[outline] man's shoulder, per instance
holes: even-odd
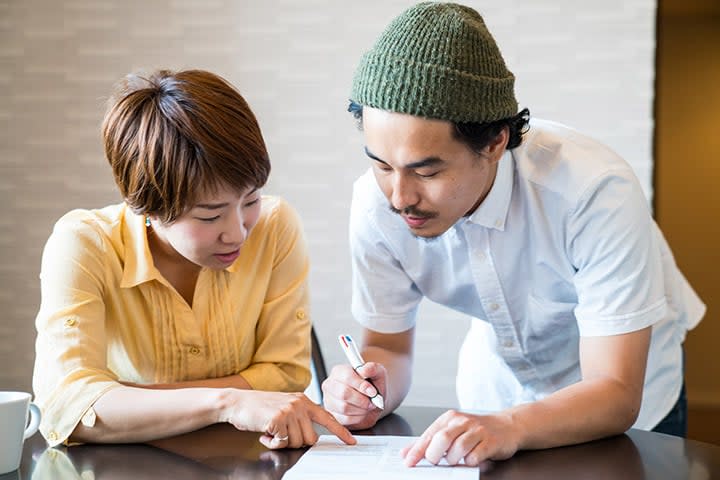
[[[593,185],[599,183],[602,179],[618,175],[624,178],[635,176],[628,163],[608,146],[589,136],[560,123],[542,119],[532,119],[529,130],[520,146],[512,150],[516,172],[520,180],[535,188],[552,192],[571,201],[575,199]]]

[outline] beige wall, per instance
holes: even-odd
[[[675,253],[676,260],[708,306],[706,317],[697,329],[689,333],[686,344],[688,400],[691,406],[720,408],[720,360],[717,353],[720,336],[720,231],[720,92],[720,4],[717,0],[697,1],[674,1],[662,4],[659,22],[656,116],[656,153],[655,202],[657,219]]]

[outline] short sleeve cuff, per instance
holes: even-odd
[[[668,307],[666,299],[662,298],[648,307],[640,311],[621,315],[602,316],[590,311],[584,311],[579,306],[575,311],[580,336],[585,337],[618,335],[637,331],[652,325],[663,319],[667,315]]]
[[[407,315],[390,316],[386,315],[377,315],[359,314],[355,312],[353,314],[357,322],[365,328],[381,333],[392,334],[406,331],[415,326],[415,309]]]

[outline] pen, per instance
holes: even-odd
[[[350,335],[339,335],[339,342],[351,366],[357,371],[358,368],[365,364],[365,363],[355,343]],[[371,402],[378,408],[382,410],[384,409],[384,400],[378,389],[375,386],[370,379],[365,379],[375,388],[376,392],[375,396],[370,397]]]

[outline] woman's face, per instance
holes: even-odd
[[[198,202],[172,223],[164,224],[156,218],[151,217],[151,225],[160,250],[160,254],[170,259],[186,260],[198,266],[213,269],[224,269],[231,265],[239,256],[240,250],[259,218],[261,207],[261,196],[258,188],[250,187],[240,193],[228,187],[223,187],[211,195],[201,195]]]

